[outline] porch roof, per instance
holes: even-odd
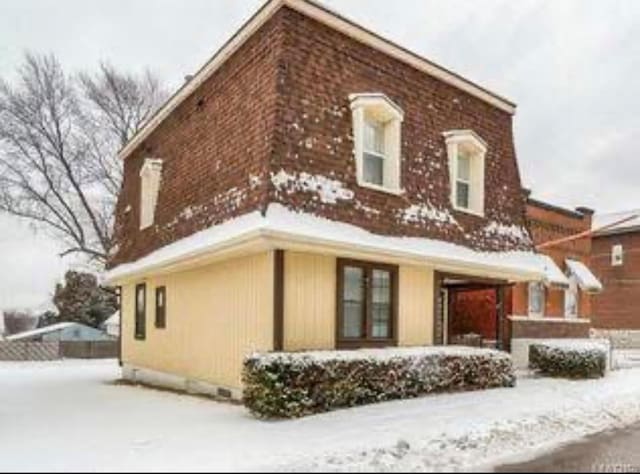
[[[179,264],[182,268],[190,262],[203,263],[203,259],[228,250],[232,247],[253,242],[252,250],[265,250],[279,248],[290,250],[317,250],[338,255],[346,253],[356,254],[364,258],[386,260],[401,260],[413,264],[426,264],[442,271],[458,272],[464,274],[507,279],[511,281],[538,281],[568,284],[568,280],[549,256],[528,251],[482,252],[460,245],[435,239],[411,237],[397,237],[374,234],[354,225],[330,220],[310,214],[294,212],[279,204],[272,202],[264,216],[257,211],[226,221],[161,248],[134,262],[119,265],[106,273],[107,283],[115,283],[146,274],[174,271]]]
[[[577,260],[567,259],[565,262],[570,273],[575,277],[580,288],[587,293],[597,293],[602,291],[603,287],[601,283],[598,279],[585,264]]]

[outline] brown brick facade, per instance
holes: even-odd
[[[491,250],[528,247],[527,243],[485,233],[484,228],[491,219],[509,225],[523,225],[523,199],[513,142],[511,115],[310,19],[296,12],[287,10],[284,18],[287,34],[283,56],[284,65],[279,123],[272,173],[283,171],[295,177],[301,173],[319,174],[338,181],[354,193],[353,199],[327,205],[314,198],[313,193],[288,193],[284,190],[271,189],[270,199],[280,201],[292,208],[351,223],[380,234],[429,237],[461,243],[474,247]],[[353,135],[349,94],[367,92],[383,92],[403,109],[401,183],[405,193],[401,197],[361,187],[356,182]],[[454,129],[473,129],[487,142],[485,219],[453,210],[449,200],[450,192],[448,162],[443,132]],[[451,213],[458,224],[419,219],[408,222],[402,217],[409,206],[428,204],[436,209]]]
[[[596,235],[593,240],[591,261],[594,272],[602,282],[605,290],[595,298],[595,316],[592,323],[595,328],[602,329],[640,330],[640,231],[636,230],[631,232],[602,235]],[[613,245],[622,245],[624,258],[622,266],[611,266],[611,252]]]
[[[212,225],[254,210],[265,210],[269,202],[279,202],[292,209],[351,223],[380,234],[420,236],[452,241],[483,250],[531,249],[529,240],[486,228],[492,222],[524,229],[524,200],[514,148],[511,115],[485,102],[285,7],[279,11],[161,124],[125,162],[125,176],[116,216],[117,251],[110,262],[111,266],[138,259],[152,251]],[[379,92],[387,95],[404,110],[405,118],[402,127],[402,186],[405,191],[401,197],[357,186],[356,179],[351,111],[348,96],[360,92]],[[443,132],[455,129],[472,129],[487,142],[485,219],[453,210],[450,201],[449,170]],[[162,177],[154,227],[139,231],[139,170],[146,157],[163,159]],[[332,202],[325,202],[308,186],[300,186],[300,182],[312,179],[346,191]],[[422,217],[406,218],[410,206],[425,206],[453,217],[449,222]]]
[[[163,246],[225,220],[266,206],[267,169],[276,125],[277,72],[283,35],[280,22],[276,16],[266,24],[185,101],[165,119],[149,137],[124,163],[124,180],[116,211],[116,234],[117,251],[110,261],[110,266],[135,260]],[[146,157],[163,159],[163,168],[154,226],[139,231],[140,184],[139,171]]]

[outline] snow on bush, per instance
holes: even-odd
[[[511,358],[508,354],[492,350],[458,347],[422,348],[374,349],[354,351],[340,351],[254,354],[245,360],[243,373],[244,391],[243,397],[245,405],[253,414],[261,418],[295,418],[338,409],[398,399],[413,398],[432,393],[474,390],[515,386],[515,377]]]
[[[529,365],[531,369],[543,375],[576,379],[599,378],[605,375],[607,364],[607,348],[601,344],[587,341],[581,342],[569,341],[567,342],[549,342],[532,344],[529,349]]]

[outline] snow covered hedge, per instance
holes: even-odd
[[[607,364],[607,348],[601,344],[587,341],[581,342],[549,342],[532,344],[529,349],[529,367],[541,374],[556,377],[563,377],[575,379],[598,378],[605,376]]]
[[[422,348],[372,349],[368,350],[255,354],[245,359],[243,372],[244,392],[243,397],[246,407],[255,415],[262,418],[294,418],[349,407],[397,399],[412,398],[431,393],[475,390],[499,387],[514,387],[515,377],[511,358],[508,354],[492,350],[460,347]]]

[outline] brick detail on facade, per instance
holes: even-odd
[[[578,322],[574,321],[569,321],[565,322],[561,321],[553,320],[546,321],[538,319],[535,320],[513,319],[509,321],[511,338],[534,339],[552,339],[575,338],[589,338],[590,325],[588,320]]]
[[[593,240],[591,260],[592,269],[604,286],[604,291],[595,297],[595,314],[593,320],[593,327],[600,329],[640,330],[640,231],[635,230],[630,232],[604,235],[596,235]],[[623,264],[619,266],[611,266],[611,253],[613,245],[623,245]]]
[[[525,228],[525,204],[514,147],[512,115],[290,9],[283,7],[177,108],[147,138],[124,162],[124,180],[116,211],[116,248],[108,267],[136,260],[155,250],[211,226],[252,211],[265,211],[270,202],[279,202],[291,209],[353,224],[375,233],[433,238],[491,251],[533,248]],[[398,196],[357,186],[349,93],[377,92],[386,94],[403,109],[401,183],[404,193]],[[455,129],[472,129],[488,143],[485,176],[485,218],[457,211],[451,207],[448,161],[443,132]],[[154,225],[139,231],[139,170],[145,158],[163,159],[163,169]],[[336,197],[328,200],[322,186],[330,186]]]

